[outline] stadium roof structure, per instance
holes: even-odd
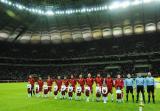
[[[121,0],[117,1],[113,0],[80,0],[76,1],[72,0],[15,0],[0,0],[0,40],[12,42],[29,43],[62,43],[87,41],[100,39],[105,38],[109,38],[126,36],[134,34],[141,34],[153,32],[160,32],[160,0]]]

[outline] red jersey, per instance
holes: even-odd
[[[86,83],[88,86],[92,86],[94,81],[94,79],[92,78],[88,78],[86,79]]]
[[[103,78],[99,77],[96,77],[95,80],[96,84],[99,84],[101,87],[103,83]]]
[[[124,85],[124,83],[123,79],[120,78],[119,80],[118,77],[115,81],[115,86],[116,90],[119,86],[120,89],[123,89]]]
[[[47,84],[48,86],[52,86],[53,80],[51,79],[47,79]]]
[[[31,85],[33,87],[35,82],[33,78],[29,78],[28,81]]]
[[[39,87],[43,87],[43,81],[42,80],[38,80],[38,83]]]
[[[84,86],[85,82],[85,79],[81,78],[79,79],[78,80],[78,84],[79,82],[80,86]]]
[[[113,86],[113,81],[111,77],[109,77],[105,79],[105,82],[108,88],[112,88]]]
[[[58,79],[55,81],[58,87],[58,90],[60,90],[62,84],[62,80]]]
[[[63,82],[64,83],[67,88],[69,84],[69,80],[68,79],[64,79]]]
[[[69,82],[71,83],[72,87],[75,87],[76,85],[76,80],[74,79],[70,79]]]

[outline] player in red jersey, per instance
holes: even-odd
[[[63,81],[63,82],[66,87],[66,91],[67,93],[69,82],[69,81],[65,75]]]
[[[82,91],[83,94],[84,92],[84,90],[85,80],[86,79],[82,78],[82,73],[81,75],[80,73],[79,78],[77,81],[81,87]]]
[[[31,97],[33,93],[35,96],[34,85],[35,82],[34,79],[32,76],[33,75],[29,75],[28,81],[31,85]]]
[[[58,87],[58,91],[60,92],[62,83],[61,76],[59,76],[58,75],[57,80],[55,80],[56,83]]]
[[[95,81],[96,85],[98,84],[100,84],[98,85],[102,87],[103,81],[103,79],[99,73],[98,72],[96,79],[95,77]]]
[[[93,94],[93,86],[92,88],[94,81],[94,79],[92,78],[90,73],[88,73],[88,78],[86,79],[86,83],[90,88],[91,93],[92,97],[92,101],[94,101]]]
[[[50,94],[51,96],[52,92],[52,87],[53,81],[49,75],[47,81],[48,90],[48,94]]]
[[[107,74],[107,78],[104,79],[104,81],[107,86],[108,89],[107,96],[110,92],[111,96],[111,100],[113,103],[113,93],[112,89],[114,84],[113,85],[113,80],[110,75],[111,74]]]
[[[115,86],[116,90],[118,87],[122,90],[124,86],[124,82],[122,78],[121,80],[121,76],[118,74],[116,79],[115,82]]]
[[[115,82],[115,86],[116,90],[119,89],[122,91],[122,101],[123,99],[123,92],[124,82],[120,75],[118,74],[116,79]]]
[[[69,81],[73,88],[74,93],[75,92],[76,82],[76,80],[75,80],[73,75],[71,75],[71,77]]]
[[[40,76],[38,81],[39,89],[39,93],[42,93],[43,91],[43,85],[44,83],[41,77]]]
[[[93,92],[92,88],[93,89],[92,87],[94,82],[94,79],[92,78],[90,73],[88,73],[88,78],[86,79],[86,83],[90,88],[92,94]]]

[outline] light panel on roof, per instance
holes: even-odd
[[[135,25],[134,27],[134,31],[136,34],[140,34],[144,32],[144,26],[142,25]]]
[[[18,40],[22,43],[30,42],[29,41],[31,38],[31,34],[25,34],[18,38]]]
[[[83,38],[81,32],[76,32],[72,34],[72,37],[74,41],[78,42],[83,40]]]
[[[95,30],[91,33],[93,33],[93,38],[96,39],[101,39],[102,37],[102,33],[100,29],[96,29],[98,30]]]
[[[131,35],[133,33],[133,29],[132,26],[125,26],[123,29],[124,34],[127,35]]]
[[[123,35],[122,34],[122,28],[120,27],[117,27],[113,28],[113,34],[115,37]]]
[[[53,32],[55,33],[51,33],[51,39],[61,39],[61,36],[59,32]]]
[[[62,40],[67,39],[73,38],[71,37],[71,33],[69,32],[65,32],[61,33],[62,36]]]
[[[103,37],[106,38],[108,38],[112,36],[112,30],[109,28],[103,29],[103,30],[102,34],[103,32]]]
[[[9,36],[9,34],[5,32],[0,32],[0,38],[8,38]]]
[[[84,40],[88,41],[92,40],[92,35],[91,30],[86,30],[82,32],[82,33]]]
[[[148,23],[147,25],[146,23],[145,30],[147,32],[152,32],[156,31],[156,25],[153,23]]]

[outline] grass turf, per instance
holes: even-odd
[[[27,97],[26,87],[26,83],[1,83],[0,86],[0,111],[136,111],[140,110],[138,108],[139,104],[135,103],[132,103],[131,98],[131,94],[130,96],[130,100],[128,103],[124,102],[124,103],[109,102],[105,104],[102,102],[86,102],[83,100],[79,101],[71,100],[73,101],[65,100],[54,100],[54,98],[53,97],[45,98],[41,98],[43,97],[38,98],[34,97],[30,98]],[[159,111],[160,109],[160,104],[159,99],[160,101],[160,94],[157,92],[160,92],[160,89],[156,89],[156,104],[145,104],[144,106],[144,110],[142,111]],[[145,91],[146,99],[147,101],[147,94]]]

